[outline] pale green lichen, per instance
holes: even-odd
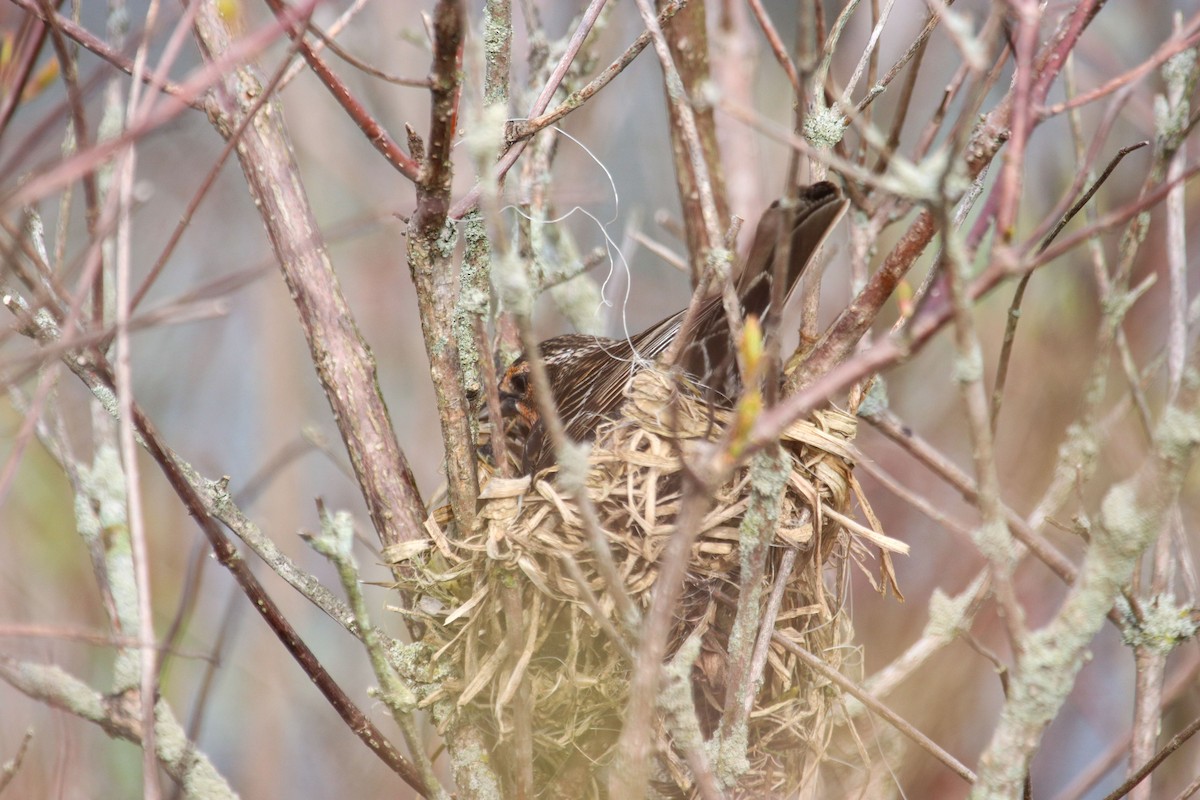
[[[1139,501],[1135,487],[1128,482],[1112,487],[1105,495],[1101,502],[1100,513],[1100,525],[1093,530],[1093,543],[1105,545],[1115,553],[1127,559],[1135,559],[1156,534],[1153,517]]]
[[[972,599],[971,592],[964,592],[952,598],[939,588],[933,591],[928,602],[929,618],[924,631],[925,635],[945,641],[955,638],[963,628]]]
[[[993,564],[1007,568],[1014,562],[1016,553],[1014,541],[1008,528],[1003,520],[997,519],[986,521],[975,530],[973,538],[981,553]]]
[[[126,476],[117,450],[110,445],[103,445],[96,451],[91,468],[83,466],[79,469],[79,491],[75,503],[77,527],[85,540],[99,543],[104,554],[105,575],[116,613],[116,626],[125,636],[135,636],[139,628],[138,593],[127,514]],[[120,648],[114,667],[114,688],[117,692],[137,686],[140,681],[140,655],[135,648]]]
[[[984,369],[982,352],[976,341],[965,353],[960,353],[953,363],[953,376],[955,381],[961,384],[975,383],[982,379]]]
[[[1192,616],[1192,608],[1179,605],[1173,594],[1167,593],[1143,600],[1140,604],[1141,620],[1135,616],[1124,597],[1119,597],[1115,603],[1126,623],[1123,632],[1123,640],[1129,647],[1150,649],[1164,656],[1169,654],[1176,648],[1196,635],[1198,627]]]
[[[841,113],[834,109],[819,105],[814,105],[804,119],[802,130],[803,137],[816,148],[824,150],[832,149],[842,140],[847,126],[846,120]]]

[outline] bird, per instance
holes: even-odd
[[[685,308],[626,338],[616,339],[582,334],[564,334],[540,342],[538,348],[566,435],[574,442],[592,441],[601,422],[616,418],[624,400],[626,387],[638,372],[652,367],[681,334],[686,314]],[[792,231],[783,295],[785,303],[820,246],[849,205],[838,186],[824,180],[800,188],[795,202],[775,201],[761,216],[753,243],[734,284],[743,319],[754,314],[765,327],[771,311],[772,285],[776,250],[786,230]],[[703,300],[691,324],[682,333],[686,340],[676,361],[686,379],[703,389],[716,407],[727,407],[741,392],[741,380],[736,361],[736,351],[720,292]],[[517,448],[523,472],[533,475],[555,464],[554,446],[535,399],[528,358],[523,353],[511,363],[499,383],[500,405],[509,444]]]

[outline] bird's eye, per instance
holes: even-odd
[[[525,395],[528,388],[528,374],[527,370],[523,369],[513,373],[509,378],[509,386],[512,392],[517,395]]]

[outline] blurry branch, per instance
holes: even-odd
[[[76,23],[70,18],[48,10],[37,0],[8,0],[45,23],[49,19],[67,37],[126,74],[133,75],[133,62],[125,55],[115,50],[98,37]],[[202,110],[202,104],[196,99],[196,95],[177,83],[161,80],[157,74],[143,72],[138,78],[158,90],[182,100],[195,109]],[[8,87],[15,90],[5,96],[4,105],[0,107],[0,120],[6,122],[22,95],[21,86]],[[0,124],[0,135],[7,125]]]
[[[783,593],[796,559],[797,548],[791,547],[786,551],[774,579],[773,590],[768,602],[764,603],[763,590],[768,558],[778,525],[791,457],[778,447],[765,450],[750,462],[751,492],[748,506],[739,528],[739,586],[737,606],[729,637],[728,690],[720,724],[719,740],[723,749],[737,748],[738,752],[721,757],[722,763],[735,764],[746,762],[746,734],[757,688],[760,684],[768,650]]]
[[[905,329],[877,341],[816,377],[812,384],[787,397],[779,404],[766,410],[755,424],[746,453],[753,453],[773,442],[787,425],[813,410],[827,399],[861,379],[903,361],[926,344],[950,319],[950,309],[943,304],[926,304],[913,315]],[[1130,220],[1161,201],[1174,183],[1185,181],[1200,172],[1200,164],[1191,164],[1178,179],[1144,193],[1139,199],[1113,212],[1040,254],[1023,256],[1007,248],[997,249],[989,266],[966,287],[967,295],[974,300],[986,295],[1007,279],[1041,267],[1101,233]],[[915,226],[928,216],[923,211]],[[915,228],[910,228],[905,238],[913,234]]]
[[[1044,730],[1058,712],[1086,658],[1089,645],[1121,588],[1130,580],[1137,559],[1158,535],[1179,493],[1200,441],[1200,351],[1192,353],[1189,380],[1175,402],[1164,410],[1156,430],[1154,449],[1135,475],[1113,487],[1105,494],[1078,577],[1057,615],[1045,626],[1029,635],[1011,682],[1011,691],[992,739],[980,760],[980,778],[972,797],[1019,798],[1029,762]]]
[[[1132,794],[1135,789],[1149,789],[1149,784],[1144,782],[1158,766],[1163,761],[1175,752],[1193,736],[1200,731],[1200,718],[1196,718],[1180,731],[1150,758],[1145,761],[1125,782],[1105,796],[1104,800],[1118,800]]]
[[[1020,317],[1020,310],[1026,289],[1033,273],[1029,272],[1020,278],[1008,311],[1006,325],[1000,353],[998,357],[992,394],[990,415],[993,433],[997,426],[1015,337]],[[1147,141],[1120,149],[1102,173],[1064,215],[1039,246],[1039,252],[1044,251],[1063,228],[1090,200],[1125,156],[1147,145]],[[1080,179],[1086,174],[1086,169],[1079,169]]]
[[[103,695],[55,665],[44,665],[0,656],[0,678],[27,696],[98,725],[111,737],[142,745],[145,731],[140,722],[139,704],[135,693]],[[155,737],[157,762],[185,792],[186,797],[198,800],[236,799],[237,795],[200,749],[186,738],[186,733],[175,718],[165,700],[159,699],[155,704]]]
[[[1115,738],[1104,752],[1098,754],[1086,768],[1078,772],[1070,784],[1057,795],[1057,800],[1079,800],[1122,761],[1127,760],[1132,742],[1132,732],[1126,731],[1123,735]],[[1184,664],[1177,666],[1167,682],[1159,712],[1165,717],[1182,698],[1186,698],[1195,686],[1195,680],[1200,671],[1200,658],[1194,652]],[[1188,794],[1180,794],[1179,798],[1187,798]]]
[[[794,655],[808,667],[856,699],[873,712],[881,717],[897,730],[951,770],[969,784],[976,782],[976,775],[968,768],[908,722],[857,684],[828,665],[819,657],[797,644],[781,633],[777,632],[772,635],[775,642]]]
[[[386,654],[386,642],[372,623],[361,591],[359,571],[353,555],[354,534],[352,518],[347,511],[330,515],[322,502],[318,500],[318,511],[321,521],[320,535],[304,537],[313,548],[332,562],[346,594],[367,655],[379,685],[378,694],[392,713],[393,718],[403,734],[410,753],[426,787],[425,795],[436,800],[449,800],[449,796],[440,783],[428,757],[414,717],[417,701],[416,693],[397,675]]]
[[[324,31],[309,19],[307,29],[323,45],[342,60],[356,69],[370,76],[395,85],[416,88],[428,89],[430,85],[429,78],[408,78],[387,73],[350,54],[335,41],[332,33]],[[293,41],[304,44],[305,39],[293,33]],[[337,88],[343,84],[326,85],[337,96]],[[318,46],[312,46],[308,50],[315,55],[318,51]],[[326,68],[317,74],[330,74]],[[350,14],[356,9],[350,9]]]
[[[142,444],[158,464],[174,491],[206,537],[218,562],[228,569],[249,601],[353,732],[378,756],[412,786],[419,788],[423,783],[415,770],[391,745],[331,677],[284,616],[233,545],[218,526],[216,509],[229,510],[232,505],[226,490],[226,481],[208,481],[203,479],[163,444],[154,427],[135,402],[132,407],[133,420]],[[115,415],[116,403],[111,369],[101,353],[76,351],[66,355],[63,361],[91,391],[107,413]],[[57,329],[40,327],[30,320],[26,332],[42,341],[51,340],[60,335]],[[324,609],[338,611],[338,601],[329,598],[321,604]],[[9,295],[4,303],[14,313],[22,307]],[[351,617],[349,611],[341,611],[339,621]]]
[[[287,72],[290,59],[296,48],[294,41],[288,54],[266,85],[261,93],[247,109],[237,126],[226,139],[225,145],[192,197],[155,262],[147,273],[131,301],[131,310],[136,309],[162,272],[182,237],[190,225],[195,213],[213,185],[227,160],[240,141],[245,128],[252,123],[264,105],[273,101],[277,89],[281,86]]]
[[[1178,30],[1152,54],[1125,73],[1090,91],[1073,96],[1066,101],[1041,108],[1041,116],[1047,118],[1055,116],[1069,110],[1083,107],[1136,82],[1181,52],[1195,45],[1200,38],[1200,14],[1194,16]]]
[[[792,387],[805,387],[828,376],[834,368],[844,362],[873,324],[880,311],[935,234],[934,215],[927,209],[922,211],[866,285],[832,324],[792,378]],[[1085,26],[1097,9],[1096,0],[1079,3],[1061,24],[1060,28],[1034,60],[1032,68],[1038,79],[1030,90],[1029,103],[1042,102],[1067,53],[1075,45]],[[966,179],[973,179],[990,163],[1009,134],[1013,120],[1015,94],[1011,89],[995,108],[977,124],[962,148]]]
[[[374,119],[352,91],[329,67],[312,46],[306,40],[305,27],[287,19],[285,15],[288,8],[281,0],[265,0],[268,6],[298,45],[301,53],[311,69],[349,116],[362,131],[368,141],[403,175],[416,182],[421,166],[417,160],[402,150],[382,125]]]
[[[3,96],[0,100],[0,137],[4,134],[15,112],[23,97],[46,39],[48,31],[45,21],[34,15],[23,19],[15,37],[15,47],[4,72],[5,83]],[[36,5],[34,0],[27,0],[29,6],[28,10],[35,14]]]
[[[1135,638],[1136,687],[1134,703],[1133,744],[1128,765],[1144,764],[1131,777],[1130,800],[1151,800],[1152,783],[1148,779],[1154,766],[1196,730],[1179,736],[1158,755],[1153,754],[1162,726],[1160,709],[1165,665],[1174,643],[1165,647],[1159,637],[1142,635]],[[1184,184],[1174,183],[1164,202],[1166,215],[1167,328],[1165,346],[1168,403],[1180,393],[1187,356],[1188,255],[1187,251]],[[1174,56],[1162,69],[1166,93],[1156,98],[1156,133],[1167,180],[1175,180],[1184,172],[1191,101],[1200,71],[1197,49],[1193,48]],[[1135,603],[1143,609],[1137,623],[1146,628],[1155,627],[1151,617],[1178,611],[1173,590],[1177,561],[1172,551],[1171,530],[1184,525],[1177,509],[1167,517],[1150,554],[1150,579],[1147,586],[1134,585]]]
[[[318,0],[305,0],[302,4],[290,10],[280,19],[272,21],[260,29],[237,40],[181,84],[178,94],[169,96],[161,102],[136,125],[127,126],[121,135],[100,141],[90,149],[62,159],[43,172],[35,174],[6,196],[0,196],[0,208],[6,209],[30,204],[67,187],[131,144],[164,125],[186,110],[214,85],[224,81],[244,63],[250,60],[277,42],[284,24],[300,19],[312,12]],[[205,108],[212,102],[204,100]]]
[[[0,793],[1,795],[21,768],[33,737],[32,729],[26,731],[22,738],[15,755],[9,760],[0,765]]]
[[[1020,552],[1014,544],[1002,504],[1000,481],[995,459],[995,442],[993,437],[985,375],[983,349],[970,299],[966,296],[964,285],[970,260],[959,231],[954,228],[946,206],[941,206],[939,213],[943,244],[941,261],[937,268],[945,280],[953,311],[953,326],[957,356],[955,375],[970,433],[977,488],[976,505],[983,517],[974,535],[976,546],[989,561],[995,595],[1002,609],[1002,617],[1009,630],[1011,644],[1015,652],[1021,653],[1025,636],[1025,619],[1023,610],[1016,600],[1012,579]]]

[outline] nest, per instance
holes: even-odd
[[[442,726],[464,721],[485,733],[496,766],[515,763],[522,740],[531,751],[538,797],[600,797],[625,711],[630,673],[629,640],[623,644],[618,600],[601,574],[582,511],[550,470],[533,478],[485,480],[477,519],[469,533],[450,533],[448,509],[438,509],[426,524],[431,537],[423,557],[406,559],[414,579],[408,587],[436,660],[453,665],[452,674],[423,703],[452,700],[454,712],[438,717]],[[781,438],[788,469],[784,496],[759,595],[759,610],[767,606],[786,552],[794,566],[784,583],[774,632],[837,668],[851,632],[836,592],[826,588],[826,573],[878,550],[885,579],[891,579],[888,552],[897,544],[883,536],[853,476],[855,418],[837,410],[824,410],[792,425]],[[645,370],[632,381],[620,419],[602,426],[589,455],[586,488],[627,595],[640,612],[648,610],[663,551],[673,534],[685,483],[681,471],[698,448],[712,448],[732,414],[690,398],[672,399],[671,382],[660,373]],[[694,716],[706,738],[718,727],[726,698],[727,663],[742,571],[739,527],[751,501],[750,469],[742,468],[713,495],[694,542],[682,601],[671,636],[668,658],[688,652]],[[753,796],[788,796],[813,781],[836,717],[838,690],[776,641],[772,645],[745,736],[749,764],[737,788]],[[668,729],[657,730],[656,790],[665,797],[693,795],[690,773]],[[867,521],[866,527],[848,516],[855,502]]]

